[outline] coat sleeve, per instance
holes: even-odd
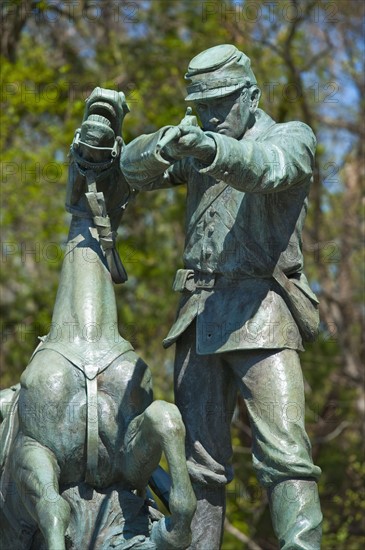
[[[165,127],[154,133],[146,135],[141,135],[126,146],[122,152],[120,163],[121,169],[130,187],[139,190],[151,190],[169,187],[187,182],[188,159],[172,163],[162,157],[156,149],[156,145],[164,134],[171,127]]]
[[[274,125],[261,140],[242,139],[241,141],[215,133],[207,132],[216,142],[217,151],[213,163],[207,167],[200,167],[199,172],[211,175],[216,179],[224,181],[233,187],[243,192],[262,193],[280,192],[299,184],[310,181],[313,173],[316,142],[313,132],[306,124],[299,122],[290,122],[288,123]]]

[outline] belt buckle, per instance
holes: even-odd
[[[200,272],[195,275],[195,282],[196,288],[205,289],[210,289],[214,287],[215,281],[215,274],[205,273]]]

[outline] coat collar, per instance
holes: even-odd
[[[245,133],[241,140],[248,139],[252,140],[256,140],[260,137],[262,137],[262,134],[267,132],[269,128],[275,125],[276,123],[272,118],[261,109],[257,109],[255,113],[255,122],[253,126]]]

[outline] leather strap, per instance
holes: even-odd
[[[112,348],[107,353],[101,360],[98,360],[98,364],[85,364],[84,359],[75,352],[71,353],[69,348],[66,352],[61,345],[56,343],[52,343],[42,342],[37,348],[31,359],[32,360],[35,354],[50,349],[66,358],[69,362],[82,371],[85,376],[86,386],[86,406],[87,410],[86,435],[86,455],[87,461],[85,479],[87,483],[93,484],[96,478],[98,462],[98,410],[97,375],[108,367],[114,359],[129,350],[133,349],[131,345],[127,343],[125,350],[120,350],[117,345]]]
[[[32,355],[29,363],[32,361],[36,354],[48,350],[52,350],[65,358],[69,362],[83,373],[86,378],[93,378],[108,368],[111,363],[118,357],[129,351],[133,350],[133,346],[128,341],[118,342],[116,344],[109,347],[108,351],[97,359],[98,365],[98,369],[95,371],[91,371],[86,359],[81,355],[75,351],[71,345],[66,346],[64,342],[54,342],[46,340],[40,343]]]
[[[235,275],[216,273],[208,273],[199,271],[195,271],[191,269],[180,269],[176,272],[172,288],[175,291],[181,292],[185,290],[190,292],[194,292],[197,290],[211,290],[216,287],[219,288],[228,288],[237,282],[241,282],[242,280],[253,279],[253,275],[240,274]],[[266,277],[255,277],[257,278],[271,280],[271,275]]]
[[[98,232],[99,236],[100,245],[104,253],[111,276],[114,283],[118,284],[126,282],[128,277],[117,250],[115,246],[116,233],[112,231],[111,226],[110,219],[106,211],[105,200],[103,193],[97,191],[96,181],[100,177],[104,178],[115,169],[115,164],[119,159],[123,141],[121,137],[116,137],[113,148],[107,148],[91,146],[80,141],[80,132],[77,130],[70,151],[71,156],[74,158],[76,166],[80,173],[86,178],[88,191],[85,195],[92,214],[94,223]],[[80,156],[76,150],[81,143],[92,149],[101,150],[111,150],[111,158],[104,162],[98,163],[87,161]],[[128,201],[118,207],[118,210],[126,208]]]
[[[85,195],[92,214],[94,223],[98,232],[100,244],[105,256],[112,278],[113,282],[118,284],[126,282],[128,277],[119,255],[115,247],[116,234],[112,231],[110,219],[106,211],[105,199],[103,192],[97,192],[96,183],[96,176],[94,170],[87,170],[85,174],[87,182],[88,191]],[[126,203],[122,208],[126,207]]]
[[[87,410],[86,437],[87,461],[86,468],[85,481],[92,485],[96,481],[98,462],[98,441],[99,437],[98,422],[98,405],[97,382],[97,378],[96,376],[92,379],[86,378]]]

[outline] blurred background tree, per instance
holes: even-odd
[[[73,0],[66,2],[16,0],[2,2],[1,71],[1,201],[2,247],[0,284],[1,296],[1,388],[17,382],[40,336],[48,332],[69,220],[63,206],[67,174],[67,152],[75,129],[80,124],[85,99],[96,85],[125,91],[131,111],[125,122],[124,138],[127,142],[142,133],[152,132],[162,125],[178,123],[185,111],[183,75],[190,59],[204,49],[220,43],[233,43],[252,58],[253,67],[263,92],[261,106],[277,121],[302,120],[313,128],[318,138],[317,163],[303,245],[308,276],[321,301],[322,331],[317,341],[301,356],[306,386],[308,432],[312,438],[314,459],[323,469],[320,487],[324,516],[324,549],[362,549],[365,535],[361,425],[364,413],[363,358],[363,258],[361,233],[364,223],[361,200],[364,171],[364,127],[363,30],[364,4],[357,0],[227,0],[223,1],[169,0]],[[174,272],[181,266],[185,189],[141,194],[127,210],[117,244],[130,276],[127,285],[116,289],[121,332],[152,367],[156,396],[172,400],[173,350],[163,351],[161,342],[173,320],[178,297],[170,290]],[[228,489],[227,519],[223,550],[278,548],[271,527],[266,498],[254,477],[250,457],[251,434],[244,403],[238,403],[232,430],[236,477]]]

